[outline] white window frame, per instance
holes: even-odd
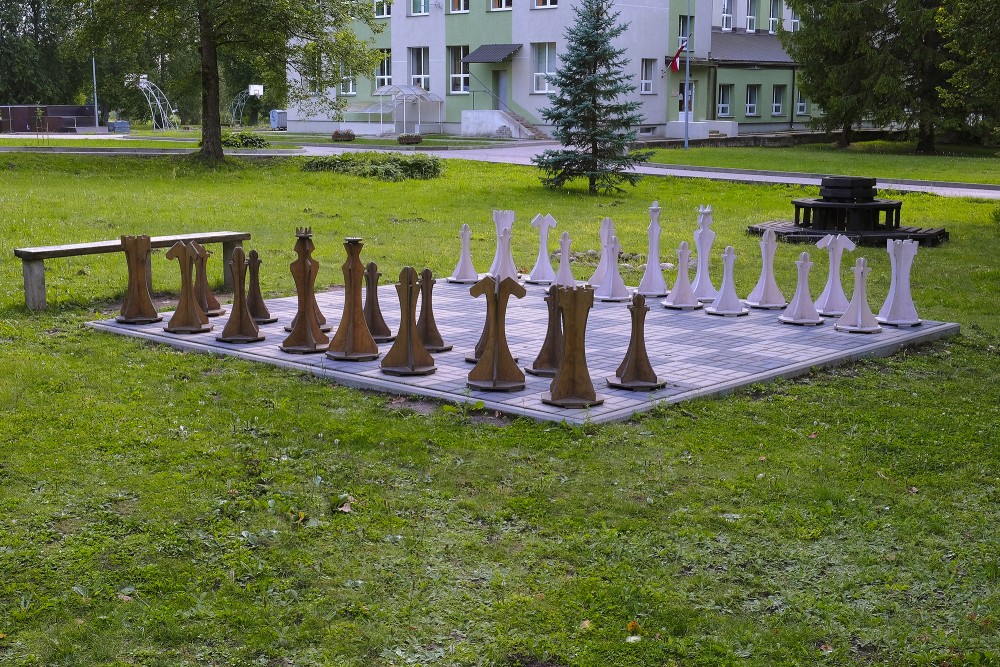
[[[557,8],[558,4],[558,0],[534,0],[532,7],[535,9],[550,9]]]
[[[748,84],[746,92],[746,104],[745,115],[749,117],[759,116],[758,110],[759,104],[760,84]]]
[[[429,47],[410,47],[408,50],[408,60],[410,76],[410,85],[419,85],[426,91],[430,92],[429,57]]]
[[[784,99],[787,91],[787,86],[783,84],[775,84],[772,88],[772,108],[771,112],[772,116],[783,116]]]
[[[769,19],[768,30],[769,34],[777,34],[781,19],[781,0],[770,0]],[[774,13],[777,9],[777,14]]]
[[[724,32],[732,31],[733,25],[733,4],[734,0],[722,0],[722,5],[721,28]]]
[[[722,117],[732,117],[732,97],[734,89],[734,84],[719,84],[719,95],[717,107],[717,116]],[[726,94],[723,94],[724,90]]]
[[[375,18],[387,18],[391,17],[391,8],[392,4],[390,0],[374,0],[374,14]]]
[[[469,45],[448,46],[449,64],[450,69],[449,78],[449,94],[456,95],[466,95],[470,94],[470,75],[468,63],[462,63],[460,60],[469,54]],[[455,71],[457,65],[459,72]]]
[[[796,115],[808,115],[808,104],[806,99],[799,89],[796,105]]]
[[[555,86],[548,81],[547,77],[556,73],[557,59],[555,42],[532,43],[533,78],[532,87],[532,93],[547,93],[554,92]],[[540,57],[544,51],[544,57]]]
[[[470,0],[451,0],[450,11],[451,14],[460,14],[469,13],[470,9]]]
[[[757,0],[748,0],[747,9],[746,32],[751,33],[756,32],[757,9]]]
[[[490,7],[490,11],[512,11],[513,4],[513,0],[491,0]]]
[[[793,10],[791,14],[790,23],[790,28],[791,32],[795,32],[799,31],[801,23],[800,17],[798,13]]]
[[[392,85],[392,69],[391,50],[386,49],[382,51],[384,57],[383,61],[376,67],[374,82],[376,88]]]
[[[680,15],[678,18],[678,41],[677,48],[683,48],[685,39],[689,41],[688,50],[694,52],[693,32],[695,20],[695,15]]]
[[[338,90],[338,95],[345,96],[357,96],[356,82],[356,78],[352,76],[344,76],[344,72],[342,67],[341,72],[341,79]]]
[[[643,95],[650,95],[655,94],[653,88],[653,77],[656,69],[657,59],[640,59],[640,72],[639,93]]]
[[[420,16],[429,15],[430,0],[411,0],[410,6],[411,16]]]

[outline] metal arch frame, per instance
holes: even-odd
[[[259,98],[263,96],[255,94],[251,95],[250,90],[251,84],[248,88],[240,91],[233,100],[230,106],[230,115],[234,126],[242,127],[242,120],[246,104],[251,96]]]
[[[173,108],[165,94],[155,83],[149,81],[148,76],[144,74],[139,76],[135,84],[143,94],[149,106],[154,129],[173,130],[178,129],[177,125],[173,123],[170,117],[173,112]]]

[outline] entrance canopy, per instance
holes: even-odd
[[[519,44],[487,44],[479,47],[463,58],[461,63],[496,63],[501,62],[509,57],[519,49],[523,45]]]

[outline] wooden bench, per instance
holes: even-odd
[[[34,310],[43,310],[46,306],[46,297],[44,267],[44,260],[55,258],[121,252],[122,248],[120,239],[87,243],[14,249],[14,255],[22,260],[25,301],[27,308]],[[222,256],[227,261],[236,247],[242,247],[242,242],[251,238],[250,233],[225,231],[220,232],[185,234],[167,236],[151,237],[151,248],[169,248],[179,241],[195,241],[201,244],[223,243]],[[232,289],[232,279],[226,268],[226,261],[223,261],[223,280],[227,289]],[[151,263],[147,261],[146,279],[151,288]]]

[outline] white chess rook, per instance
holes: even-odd
[[[825,248],[828,252],[829,258],[829,272],[825,288],[814,304],[818,312],[823,316],[834,317],[842,315],[846,310],[849,304],[841,284],[841,264],[844,251],[854,251],[857,247],[848,237],[841,235],[825,235],[816,245],[821,249]]]
[[[704,305],[695,296],[690,284],[689,273],[690,250],[687,241],[682,241],[677,252],[678,260],[677,270],[678,274],[673,288],[669,293],[668,297],[661,304],[666,308],[682,310],[688,310],[700,308]]]
[[[716,235],[711,228],[713,221],[711,206],[700,206],[698,218],[699,229],[695,231],[694,236],[697,259],[697,267],[692,289],[696,297],[703,302],[713,302],[718,295],[718,291],[712,283],[709,270],[711,251]]]
[[[836,330],[852,333],[877,333],[882,330],[870,308],[867,296],[867,277],[871,270],[864,257],[857,259],[855,266],[851,269],[854,274],[854,291],[848,308],[835,325]]]
[[[553,285],[568,287],[575,287],[576,283],[571,270],[570,263],[571,254],[570,251],[571,240],[568,232],[563,232],[560,238],[560,258],[559,269],[555,279]]]
[[[468,224],[463,224],[460,230],[459,234],[461,241],[461,253],[459,261],[452,275],[447,278],[448,282],[459,283],[473,283],[478,282],[479,278],[472,262],[470,248],[471,230]]]
[[[605,217],[600,224],[600,230],[601,250],[599,262],[597,268],[591,278],[589,284],[594,287],[598,287],[606,272],[609,260],[608,253],[608,245],[616,233],[613,220],[609,217]],[[617,255],[613,259],[617,264]]]
[[[777,246],[777,239],[774,231],[770,228],[764,231],[763,237],[759,244],[762,257],[762,268],[760,277],[755,287],[746,299],[746,304],[754,308],[767,309],[783,308],[788,304],[776,282],[774,272],[774,262]]]
[[[601,301],[626,301],[631,299],[631,292],[627,289],[621,276],[617,259],[621,250],[621,245],[617,237],[613,236],[607,248],[609,255],[606,271],[601,283],[594,289],[594,297]]]
[[[918,242],[911,240],[887,240],[887,250],[890,256],[891,268],[890,288],[886,299],[876,318],[878,322],[893,326],[915,326],[921,323],[912,299],[910,278],[912,265],[918,250]]]
[[[706,314],[724,316],[743,316],[749,314],[749,309],[745,307],[739,298],[735,288],[734,275],[734,268],[736,256],[733,246],[727,246],[722,256],[724,264],[724,275],[722,285],[718,295],[711,305],[705,308]]]
[[[539,230],[540,240],[539,250],[536,262],[526,282],[536,284],[549,284],[556,280],[556,275],[552,268],[549,258],[548,245],[548,238],[549,230],[557,226],[556,220],[550,215],[543,216],[539,214],[532,220],[531,225]]]
[[[817,311],[812,300],[809,288],[809,273],[813,264],[808,252],[802,252],[796,263],[798,276],[796,290],[791,302],[779,318],[782,323],[809,326],[821,325],[824,321]]]
[[[496,230],[496,237],[497,247],[494,259],[488,272],[499,282],[503,278],[497,274],[501,263],[509,261],[510,266],[516,266],[509,242],[508,242],[505,252],[501,253],[501,231],[506,230],[512,235],[512,229],[515,219],[515,212],[511,210],[493,210],[493,219]],[[513,279],[517,279],[516,268]]]
[[[646,267],[637,291],[645,297],[658,297],[667,295],[668,289],[660,265],[660,242],[661,230],[659,219],[661,211],[656,200],[649,209],[650,221],[648,229],[648,250]]]

